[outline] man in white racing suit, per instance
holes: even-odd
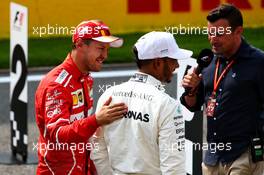
[[[193,52],[179,48],[172,34],[165,32],[150,32],[141,37],[136,43],[133,48],[139,72],[135,73],[129,81],[112,87],[106,90],[99,99],[97,106],[98,111],[103,104],[103,102],[111,96],[112,98],[112,103],[123,102],[128,106],[128,112],[124,114],[123,118],[106,126],[99,128],[96,133],[90,140],[99,145],[99,149],[94,149],[91,154],[91,158],[94,162],[99,175],[123,175],[127,174],[146,175],[185,175],[184,130],[184,122],[179,103],[165,92],[164,86],[161,82],[170,83],[174,70],[179,67],[177,59],[189,58]]]

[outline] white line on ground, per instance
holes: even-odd
[[[91,73],[92,77],[94,78],[98,78],[115,77],[120,77],[129,76],[133,75],[136,71],[137,70],[121,70],[119,71],[109,71],[95,72]],[[40,74],[42,75],[30,75],[26,78],[28,78],[28,82],[40,81],[44,76],[44,74]],[[3,83],[9,83],[10,81],[10,76],[2,76],[4,77],[0,77],[0,84]]]

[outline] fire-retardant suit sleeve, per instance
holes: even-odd
[[[59,84],[54,83],[47,88],[44,93],[43,97],[36,96],[36,98],[40,98],[42,102],[41,109],[39,109],[44,116],[45,122],[45,128],[44,137],[54,142],[71,143],[86,142],[89,138],[96,130],[98,126],[96,122],[95,115],[89,116],[85,118],[71,122],[70,121],[72,106],[72,97],[70,92],[65,88]],[[40,99],[36,100],[37,101]],[[39,115],[41,114],[36,114]]]
[[[98,149],[93,149],[91,152],[91,159],[94,162],[98,175],[108,175],[112,174],[112,171],[109,159],[107,146],[104,137],[104,132],[103,127],[99,127],[101,128],[98,128],[95,134],[89,140],[92,145],[97,145],[98,147]],[[99,99],[97,104],[96,111],[97,112],[100,110],[103,105],[103,103],[111,96],[106,91]]]
[[[162,175],[186,175],[185,168],[185,162],[184,139],[184,121],[181,112],[180,104],[171,98],[164,102],[160,113],[160,117],[158,123],[159,128],[158,139],[159,146],[160,162],[160,166]]]

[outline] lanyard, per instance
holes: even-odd
[[[233,65],[235,61],[234,59],[228,64],[220,75],[220,76],[217,80],[217,77],[220,65],[220,59],[218,58],[215,71],[214,80],[214,84],[213,95],[216,95],[216,92],[219,86],[221,81],[230,69],[232,65]]]

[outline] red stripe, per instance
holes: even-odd
[[[237,7],[241,9],[252,9],[252,7],[250,3],[249,4],[248,0],[227,0],[228,3],[233,4]]]
[[[216,7],[220,4],[220,0],[202,0],[202,11],[207,11],[211,10]]]
[[[175,12],[189,12],[191,8],[190,0],[173,0],[171,1],[172,3],[172,11]]]
[[[128,13],[159,13],[160,11],[160,0],[128,0]]]

